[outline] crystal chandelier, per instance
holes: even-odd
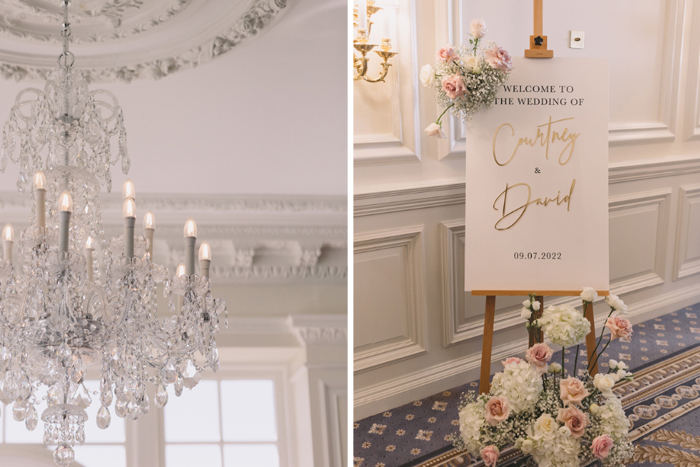
[[[124,235],[107,241],[103,230],[98,197],[102,183],[111,192],[111,167],[120,162],[125,175],[130,167],[122,111],[111,92],[91,89],[81,73],[73,68],[74,56],[69,50],[68,1],[63,1],[63,51],[58,59],[59,67],[51,72],[43,91],[30,88],[19,93],[3,130],[3,151],[0,168],[4,172],[8,158],[19,166],[18,190],[28,191],[30,182],[35,202],[28,227],[19,235],[18,256],[13,259],[14,229],[8,224],[2,231],[4,259],[0,261],[0,401],[12,405],[12,417],[34,431],[40,418],[44,423],[44,444],[57,447],[52,457],[59,466],[69,465],[76,457],[72,446],[85,442],[86,409],[96,397],[101,405],[95,423],[103,430],[110,425],[111,413],[134,420],[149,410],[148,384],[155,388],[154,404],[161,409],[168,401],[167,385],[173,384],[176,396],[197,385],[205,368],[219,369],[215,338],[221,318],[227,324],[225,302],[212,297],[209,284],[210,246],[204,241],[199,250],[200,275],[195,274],[196,223],[189,218],[184,227],[186,261],[171,278],[166,268],[151,261],[156,220],[151,212],[145,214],[143,236],[134,237],[136,210],[134,186],[128,179],[123,188]],[[88,391],[83,381],[90,366],[99,372],[100,393]],[[169,318],[158,318],[156,301],[160,286],[168,304]],[[47,408],[39,415],[36,408],[45,402]],[[103,271],[98,266],[98,252],[102,257]]]

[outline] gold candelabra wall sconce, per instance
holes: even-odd
[[[383,61],[381,64],[382,70],[378,77],[374,78],[367,76],[369,60],[368,53],[378,45],[369,43],[372,25],[371,17],[383,8],[375,5],[374,0],[360,0],[354,9],[353,24],[357,29],[357,34],[353,42],[354,47],[361,55],[353,54],[354,80],[356,81],[363,80],[371,83],[384,82],[392,65],[389,60],[399,53],[391,51],[391,40],[387,37],[382,38],[381,50],[375,50],[375,53],[379,55]]]

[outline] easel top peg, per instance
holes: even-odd
[[[533,9],[534,13],[533,18],[534,18],[533,25],[534,33],[529,40],[530,48],[525,50],[524,55],[527,58],[553,58],[553,51],[547,49],[547,37],[543,33],[543,0],[534,0],[534,4]]]

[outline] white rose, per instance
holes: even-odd
[[[532,312],[527,308],[523,307],[521,311],[521,315],[520,315],[522,319],[528,320],[531,318]]]
[[[562,366],[559,364],[555,362],[551,363],[549,365],[548,371],[551,373],[558,373],[562,370]]]
[[[546,413],[539,417],[534,426],[536,434],[550,434],[555,432],[559,427],[557,423],[553,417]]]
[[[620,379],[624,379],[628,374],[625,370],[621,369],[620,369],[615,373],[619,378]]]
[[[596,403],[590,405],[589,410],[591,413],[595,415],[597,412],[599,408],[599,407]]]
[[[625,314],[628,314],[627,307],[621,299],[616,295],[610,294],[605,299],[609,306],[617,311],[622,312]]]
[[[538,301],[533,301],[532,306],[532,307],[535,311],[539,311],[541,306],[540,302]]]
[[[534,444],[532,440],[526,439],[522,444],[520,448],[523,453],[526,454],[530,454],[534,448]]]
[[[616,364],[618,365],[616,365],[618,369],[627,370],[629,367],[622,361],[621,361]]]
[[[484,37],[488,31],[485,22],[481,19],[474,19],[470,25],[470,31],[472,36],[479,39]]]
[[[597,293],[594,288],[588,287],[584,287],[582,292],[580,295],[583,300],[587,302],[593,302],[597,297]]]
[[[435,74],[434,70],[430,64],[425,64],[427,65],[423,66],[420,72],[420,79],[424,87],[429,87],[434,83],[435,79]]]
[[[614,359],[610,359],[608,365],[609,363],[609,366],[610,370],[614,370],[618,367],[619,363],[615,360]]]
[[[621,379],[620,378],[618,373],[610,373],[609,376],[612,377],[615,382],[617,382]]]
[[[526,300],[522,302],[523,307],[529,308],[531,303],[529,299]]]
[[[609,398],[614,396],[612,392],[612,388],[616,382],[612,376],[599,373],[595,375],[594,382],[594,386],[602,393],[604,397]]]
[[[431,123],[425,130],[426,135],[429,136],[435,136],[441,139],[446,139],[446,135],[441,127],[441,126],[436,123]]]
[[[469,56],[462,59],[463,64],[474,73],[478,74],[481,72],[480,63],[478,57],[473,56]],[[523,302],[524,306],[530,306],[529,305],[529,300],[525,300],[528,302],[528,305],[525,305],[525,302]]]

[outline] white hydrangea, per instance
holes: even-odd
[[[465,444],[467,449],[471,455],[476,457],[484,446],[480,440],[480,429],[485,422],[484,417],[485,403],[480,397],[476,401],[466,405],[459,413],[460,433],[461,437]]]
[[[527,438],[516,440],[515,447],[527,455],[531,455],[540,467],[579,467],[580,444],[579,440],[572,437],[570,430],[565,426],[561,426],[549,413],[543,413],[527,430]]]
[[[542,380],[530,364],[525,361],[521,361],[518,363],[510,363],[505,366],[503,371],[494,375],[491,388],[491,394],[497,396],[505,396],[508,400],[510,408],[514,414],[534,408],[540,393],[543,389]]]
[[[590,322],[580,313],[573,307],[569,305],[555,306],[557,307],[549,306],[543,313],[538,323],[547,337],[555,344],[565,347],[578,344],[584,342],[586,336],[590,331]]]
[[[608,434],[612,437],[614,441],[618,441],[627,436],[629,429],[629,422],[625,414],[620,400],[616,398],[611,398],[606,400],[605,404],[596,408],[595,413],[600,419],[598,429],[601,434]]]

